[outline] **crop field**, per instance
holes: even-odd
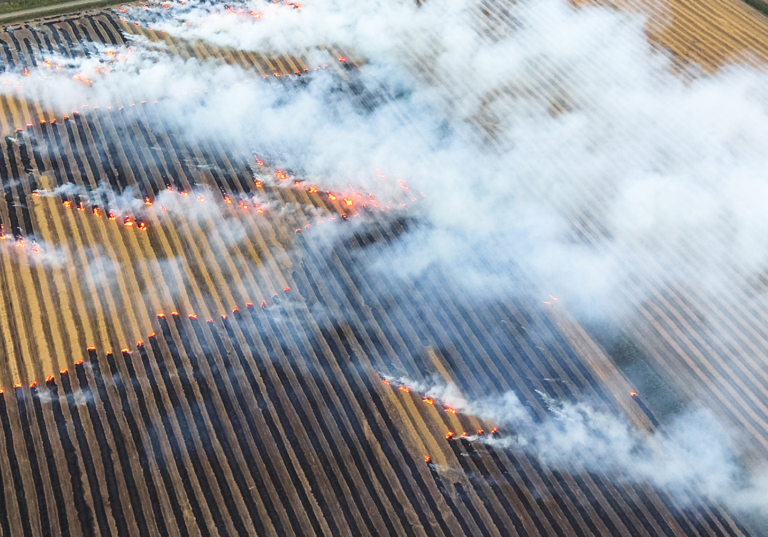
[[[281,147],[265,147],[247,163],[216,137],[192,144],[157,112],[166,104],[150,95],[136,102],[84,103],[67,115],[55,115],[45,98],[21,100],[4,93],[0,98],[0,174],[4,194],[0,202],[0,525],[1,535],[477,535],[712,535],[748,535],[749,529],[726,507],[698,499],[697,492],[629,481],[609,468],[553,467],[504,440],[517,433],[487,418],[456,410],[401,379],[441,378],[469,396],[515,392],[534,422],[552,414],[546,398],[571,401],[586,397],[606,413],[623,416],[637,429],[650,434],[660,426],[658,414],[590,331],[555,296],[533,300],[498,288],[494,300],[476,303],[438,270],[397,278],[371,268],[381,256],[392,259],[418,220],[411,212],[430,194],[406,190],[388,198],[319,190],[280,166]],[[761,357],[768,355],[765,313],[747,299],[768,283],[762,276],[751,290],[733,285],[742,307],[706,301],[683,284],[671,284],[634,306],[637,320],[625,333],[681,400],[701,402],[747,434],[748,460],[756,463],[768,456],[768,379]],[[120,47],[131,33],[179,58],[213,59],[254,73],[244,84],[300,88],[307,77],[329,77],[344,92],[358,88],[355,58],[328,45],[336,63],[315,66],[307,56],[263,55],[174,38],[151,29],[153,19],[122,20],[120,10],[94,10],[6,28],[0,35],[0,63],[5,71],[55,69],[51,56],[75,58],[99,53],[89,43]],[[672,55],[686,77],[693,62],[712,72],[726,60],[760,61],[768,52],[768,20],[737,1],[638,1],[627,7],[649,13],[648,37]],[[506,142],[495,137],[493,104],[522,91],[560,115],[570,108],[558,86],[544,85],[490,91],[476,118],[477,132],[500,150]],[[500,36],[514,27],[514,3],[488,1],[477,14],[477,27]],[[573,241],[599,244],[603,231],[599,218],[573,213]],[[216,89],[191,87],[174,98],[194,102],[211,98]],[[584,192],[597,209],[609,192]],[[651,276],[635,283],[638,289],[657,288]],[[738,267],[722,266],[722,274],[738,274]],[[138,201],[125,209],[126,190]],[[455,79],[456,91],[472,81]]]

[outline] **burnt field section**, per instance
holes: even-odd
[[[748,532],[724,509],[620,478],[609,471],[587,471],[575,461],[566,468],[551,469],[522,451],[462,438],[462,432],[502,438],[514,433],[423,401],[421,395],[384,381],[382,375],[422,380],[437,375],[470,395],[515,391],[534,420],[546,420],[549,411],[537,391],[567,402],[586,396],[606,411],[628,413],[636,425],[652,430],[658,422],[646,405],[627,390],[604,383],[582,351],[586,336],[543,307],[530,308],[514,298],[479,304],[449,287],[438,271],[417,280],[403,280],[365,269],[375,257],[395,255],[401,238],[416,222],[380,211],[360,214],[365,223],[342,239],[305,232],[307,221],[300,212],[273,219],[242,211],[250,243],[229,249],[229,256],[211,255],[210,229],[198,221],[177,229],[153,215],[128,214],[109,222],[110,196],[97,188],[97,176],[118,193],[130,185],[136,195],[151,199],[168,188],[192,194],[201,180],[232,199],[256,190],[251,171],[215,141],[193,148],[158,130],[151,103],[118,110],[93,110],[41,123],[34,104],[17,105],[2,99],[5,132],[34,115],[33,124],[3,139],[0,155],[4,192],[0,213],[8,241],[25,241],[26,247],[5,249],[0,267],[2,378],[5,390],[0,396],[0,529],[3,535],[588,535],[742,535]],[[74,44],[91,40],[119,44],[126,26],[111,12],[96,12],[0,33],[2,66],[33,67],[48,53],[83,54]],[[137,272],[78,286],[77,276],[61,277],[60,268],[38,263],[27,247],[44,236],[77,237],[78,246],[100,245]],[[330,215],[344,213],[341,206],[304,188],[262,188],[282,204],[315,205]],[[32,194],[43,176],[51,188],[75,182],[86,194],[34,200]],[[173,257],[186,258],[180,269],[158,261]],[[184,54],[199,54],[201,47],[177,45]],[[340,79],[354,75],[338,68]],[[208,163],[203,174],[193,164]]]

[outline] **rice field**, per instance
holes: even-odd
[[[0,98],[0,175],[3,179],[0,296],[0,526],[3,535],[604,535],[747,535],[749,530],[724,507],[696,500],[695,490],[680,494],[573,464],[566,470],[547,466],[523,450],[480,440],[515,435],[496,424],[447,407],[395,379],[436,375],[468,394],[516,392],[534,419],[543,420],[551,413],[539,393],[565,400],[588,396],[606,411],[623,414],[639,429],[651,432],[660,424],[655,413],[593,337],[556,300],[536,307],[499,289],[499,299],[476,305],[438,271],[404,282],[367,268],[376,255],[388,255],[412,224],[407,207],[367,209],[299,182],[293,188],[273,187],[267,179],[281,173],[268,158],[281,152],[271,147],[258,165],[242,162],[215,138],[195,146],[181,141],[148,95],[147,101],[89,105],[62,117],[51,115],[49,103]],[[758,461],[768,444],[765,381],[760,360],[768,343],[756,309],[696,303],[690,289],[668,289],[636,307],[641,319],[630,334],[686,400],[703,400],[748,432]],[[86,53],[77,43],[123,44],[125,33],[139,33],[181,57],[215,58],[253,71],[253,83],[300,84],[302,76],[333,76],[344,89],[355,81],[354,61],[316,67],[298,57],[270,57],[177,40],[120,19],[119,11],[98,10],[6,28],[0,35],[2,67],[34,68],[54,52],[68,57]],[[633,2],[630,8],[650,11],[649,39],[672,52],[682,65],[695,61],[710,71],[734,57],[758,62],[764,53],[765,19],[739,2]],[[505,3],[486,2],[477,22],[499,33],[515,24]],[[721,322],[735,351],[714,347],[697,323],[697,307]],[[569,107],[556,86],[529,89],[558,114]],[[320,225],[346,226],[348,218],[364,220],[363,230],[345,237],[311,232]],[[144,206],[112,217],[117,194],[130,187]],[[256,192],[280,206],[314,206],[316,216],[250,205]],[[194,216],[200,204],[215,204],[237,228]],[[598,223],[575,219],[574,238],[588,242],[600,234]],[[162,211],[159,195],[172,196],[181,212]],[[478,129],[493,133],[479,117]]]

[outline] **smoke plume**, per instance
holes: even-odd
[[[713,295],[729,303],[744,299],[761,308],[765,298],[747,290],[749,279],[764,272],[768,255],[768,187],[761,175],[768,166],[768,115],[765,72],[745,65],[725,65],[717,74],[686,81],[675,75],[672,60],[647,42],[642,17],[595,7],[575,8],[563,0],[525,0],[507,14],[508,26],[496,27],[474,0],[430,0],[424,3],[331,0],[300,5],[252,2],[224,5],[193,2],[126,8],[125,17],[173,37],[271,57],[285,55],[305,58],[309,70],[286,81],[231,65],[172,56],[166,43],[135,38],[128,48],[89,45],[95,52],[87,59],[49,57],[32,75],[5,74],[8,94],[44,102],[56,112],[145,104],[154,107],[164,126],[191,144],[214,137],[249,164],[259,158],[322,190],[356,193],[407,213],[416,223],[393,254],[375,267],[395,277],[413,278],[437,267],[472,297],[491,298],[501,293],[524,294],[539,303],[554,294],[583,318],[632,318],[633,305],[666,286],[686,286],[700,302]],[[766,508],[740,469],[728,432],[703,410],[685,414],[650,436],[632,430],[618,417],[591,412],[588,406],[549,402],[554,418],[542,425],[527,420],[514,393],[500,395],[504,405],[477,400],[452,405],[503,422],[516,431],[509,441],[554,465],[574,457],[596,466],[606,459],[628,477],[672,488],[697,488],[710,498]],[[229,239],[236,243],[245,236],[216,203],[190,204],[178,210],[179,218],[201,216],[233,229]],[[115,197],[117,210],[134,211],[143,201],[133,192],[121,192]],[[155,205],[176,211],[177,202],[162,193]],[[350,65],[338,74],[325,65]],[[268,207],[268,198],[249,200]]]

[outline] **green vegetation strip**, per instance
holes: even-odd
[[[86,0],[79,2],[63,2],[60,0],[23,0],[21,1],[0,3],[0,23],[5,24],[15,22],[59,15],[100,7],[115,5],[115,0]]]
[[[768,16],[768,3],[764,0],[743,0],[744,2],[765,15]]]

